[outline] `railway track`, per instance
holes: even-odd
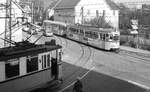
[[[82,66],[86,66],[87,62],[92,58],[92,51],[90,47],[85,46],[82,44],[77,43],[80,47],[81,48],[81,52],[82,52],[80,56],[73,64],[73,65],[77,65],[77,67],[80,66],[78,67]],[[73,72],[66,76],[65,75],[64,81],[68,82],[68,85],[65,86],[67,86],[72,84],[73,82],[74,84],[74,80],[77,76],[81,76],[84,75],[86,71],[83,72],[82,70],[81,72],[82,68],[76,68]],[[62,92],[66,89],[61,89],[60,92]],[[87,57],[86,53],[89,53]],[[63,88],[65,88],[64,86]]]
[[[133,53],[125,51],[121,51],[123,52],[119,53],[120,55],[127,56],[138,59],[142,61],[144,63],[150,64],[150,58],[147,58],[150,56],[146,55],[147,56],[136,53]]]
[[[63,48],[62,52],[64,52],[68,46],[68,43],[67,39],[65,39],[61,37],[57,36],[54,36],[55,39],[58,39],[59,43],[59,44],[63,46]]]
[[[129,57],[134,58],[140,60],[142,60],[142,64],[143,62],[149,64],[150,64],[147,59],[146,61],[143,56],[139,57],[137,54],[137,56],[131,53],[126,52],[122,52],[122,51],[119,53],[114,53],[102,50],[100,50],[96,48],[80,43],[76,42],[78,41],[72,41],[77,43],[74,44],[76,44],[80,47],[81,51],[81,53],[77,59],[71,64],[76,65],[77,65],[77,67],[83,65],[81,66],[86,66],[87,64],[90,60],[90,59],[95,60],[95,54],[98,54],[95,51],[95,50],[102,53],[104,55],[112,56],[108,58],[110,58],[110,60],[114,57],[118,58],[119,59],[124,59],[123,61],[119,61],[122,62],[119,64],[123,64],[126,61],[130,63],[130,64],[133,68],[133,70],[131,70],[137,72],[136,70],[137,66],[136,68],[135,63],[133,60],[127,58]],[[79,76],[85,75],[84,74],[88,71],[81,71],[81,68],[77,68],[74,70],[70,70],[71,72],[66,75],[64,75],[65,77],[63,79],[64,82],[62,87],[59,90],[55,91],[51,91],[54,92],[64,92],[66,89],[68,87],[72,85],[73,85],[74,82],[76,77]],[[69,47],[70,43],[69,43],[68,39],[66,39],[62,37],[57,36],[56,39],[58,39],[60,44],[63,44],[63,49],[64,47],[63,51],[64,51]],[[125,73],[125,71],[121,71],[121,72],[118,73],[118,72],[113,75],[116,76],[117,76],[123,73]],[[98,67],[110,67],[108,66],[107,66],[102,63],[98,65],[100,66]],[[114,62],[110,62],[113,64],[111,65],[112,67]],[[88,52],[88,56],[87,54]],[[113,66],[115,67],[117,66]],[[118,68],[114,68],[116,69]]]
[[[144,64],[145,67],[146,64],[150,64],[150,60],[146,58],[149,56],[144,57],[146,56],[144,55],[145,56],[140,56],[132,53],[126,52],[120,51],[122,52],[117,53],[107,52],[109,51],[100,50],[94,47],[89,46],[76,41],[73,42],[77,42],[78,45],[79,43],[81,50],[82,48],[81,52],[82,51],[80,56],[74,63],[74,65],[78,65],[76,64],[82,65],[86,65],[86,64],[90,59],[94,57],[94,55],[92,54],[94,50],[91,49],[94,49],[100,51],[102,54],[112,56],[108,58],[110,58],[111,61],[111,58],[115,57],[119,59],[124,59],[120,61],[120,64],[124,64],[126,62],[124,61],[129,62],[126,64],[130,65],[131,68],[132,66],[132,73],[133,71],[137,72],[141,72],[137,70],[137,65],[137,63],[139,63],[138,65],[143,64]],[[69,79],[72,81],[67,81],[71,84],[74,82],[72,78],[77,78],[74,76],[81,75],[80,69],[77,69],[74,71],[69,75],[64,78],[64,82],[65,81],[68,79],[69,80]],[[125,71],[121,69],[120,71],[119,69],[120,72],[113,75],[117,76],[127,71],[125,69]],[[87,56],[85,60],[82,60],[82,59],[87,51],[89,53],[88,58]],[[136,62],[133,60],[128,58],[128,57],[133,58],[137,60],[138,60],[138,62]],[[100,63],[100,67],[103,66],[110,67],[108,66],[107,66],[102,63],[101,65]],[[60,92],[62,92],[66,89],[62,89],[64,90],[60,90]],[[112,67],[114,62],[110,62],[113,64],[111,65]],[[126,67],[127,69],[126,65],[122,65],[124,66],[124,68]],[[88,51],[85,50],[88,48]],[[118,68],[113,68],[116,69]],[[116,67],[115,65],[114,67]],[[145,73],[147,73],[146,71]]]
[[[88,53],[90,53],[90,55],[86,56],[86,54],[85,55],[86,51],[85,51],[85,46],[82,45],[81,44],[79,44],[81,48],[81,51],[82,52],[79,58],[73,63],[73,65],[83,65],[83,67],[90,58],[92,54],[91,54],[91,50],[89,49],[89,52]],[[66,79],[68,79],[71,76],[77,72],[80,71],[81,68],[78,68],[73,72],[70,75],[66,76]],[[85,58],[86,58],[86,59]],[[85,60],[84,60],[85,59]]]

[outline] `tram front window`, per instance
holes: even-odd
[[[116,34],[113,38],[113,40],[118,41],[119,40],[119,36],[117,35]]]

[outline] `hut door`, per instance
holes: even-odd
[[[57,60],[58,59],[53,58],[51,59],[52,67],[51,65],[52,73],[51,71],[52,75],[53,76],[56,78],[57,78],[58,73]]]

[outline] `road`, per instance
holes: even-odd
[[[77,76],[81,76],[84,86],[84,92],[144,92],[149,89],[150,85],[150,61],[146,58],[142,56],[141,57],[139,56],[131,55],[131,53],[121,52],[119,54],[111,52],[108,52],[89,47],[63,38],[58,37],[48,38],[44,37],[38,41],[40,42],[38,43],[45,41],[45,40],[56,39],[58,44],[61,44],[63,47],[63,77],[64,81],[59,91],[64,92],[69,92],[72,90],[72,86]]]

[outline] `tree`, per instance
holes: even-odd
[[[32,11],[33,15],[33,21],[41,21],[42,17],[43,17],[44,7],[44,1],[40,0],[20,0],[20,3],[24,4],[21,6],[25,6],[27,4],[31,7],[29,8],[34,10],[32,10],[33,12]]]
[[[99,16],[99,17],[94,18],[89,21],[84,21],[84,24],[88,24],[94,26],[102,28],[112,28],[112,26],[107,22],[105,20],[103,16]]]

